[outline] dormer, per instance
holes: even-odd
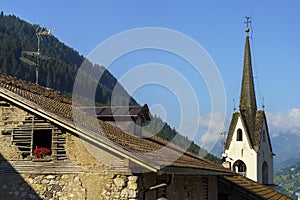
[[[89,114],[94,116],[99,119],[103,121],[111,123],[119,127],[123,130],[133,134],[137,136],[142,136],[142,125],[146,122],[151,120],[148,106],[146,104],[143,106],[124,106],[102,107],[84,107],[80,108],[80,109]]]

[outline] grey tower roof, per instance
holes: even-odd
[[[250,133],[253,133],[255,129],[256,113],[257,109],[256,98],[255,93],[253,76],[251,58],[251,54],[249,41],[249,37],[247,34],[246,39],[244,53],[244,61],[243,74],[241,91],[240,100],[240,112],[243,116],[247,123],[249,130]]]

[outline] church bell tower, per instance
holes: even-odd
[[[233,114],[226,141],[223,153],[222,152],[223,160],[223,165],[238,173],[262,184],[271,185],[273,184],[273,158],[274,156],[270,139],[267,122],[264,110],[258,110],[257,108],[253,75],[251,60],[251,52],[248,34],[250,30],[248,26],[251,22],[248,17],[246,17],[247,21],[245,23],[247,24],[246,31],[246,37],[244,53],[244,62],[240,96],[239,111],[233,113]]]

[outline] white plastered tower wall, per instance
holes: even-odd
[[[258,179],[257,181],[261,183],[266,184],[272,185],[273,184],[274,164],[274,155],[271,148],[271,143],[267,126],[267,123],[265,119],[264,118],[263,122],[260,146],[259,149],[258,156],[257,160],[258,160],[257,164],[258,174]],[[264,168],[266,165],[267,167],[267,178],[266,180],[262,180],[264,179],[264,172],[263,174]],[[264,164],[265,162],[265,166]]]
[[[243,124],[242,121],[241,117],[239,117],[236,125],[234,131],[230,144],[229,148],[225,151],[225,156],[227,157],[227,161],[230,162],[231,170],[236,171],[233,166],[236,161],[240,160],[244,162],[246,166],[246,174],[245,172],[246,177],[251,179],[255,181],[257,181],[257,169],[258,168],[254,167],[258,165],[257,159],[258,155],[253,148],[251,148],[250,142],[248,137],[246,133],[246,129]],[[237,141],[237,133],[240,128],[242,131],[242,141]]]

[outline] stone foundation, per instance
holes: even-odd
[[[32,175],[26,180],[42,199],[57,199],[61,200],[74,199],[85,199],[86,197],[86,190],[82,185],[82,184],[78,175],[71,174],[69,175],[47,175],[43,176],[43,175],[32,176]]]
[[[137,176],[123,176],[117,175],[116,177],[107,182],[106,181],[105,187],[101,195],[102,199],[110,200],[111,199],[128,199],[130,200],[137,199],[137,192],[138,186],[137,182],[138,178]]]
[[[20,175],[9,173],[10,174],[0,174],[1,185],[0,190],[1,199],[8,199],[12,200],[17,199],[29,199],[66,200],[77,199],[75,200],[94,199],[106,199],[108,200],[113,199],[132,200],[137,199],[138,186],[137,182],[139,177],[135,176],[106,175],[88,174],[76,174],[54,175]]]

